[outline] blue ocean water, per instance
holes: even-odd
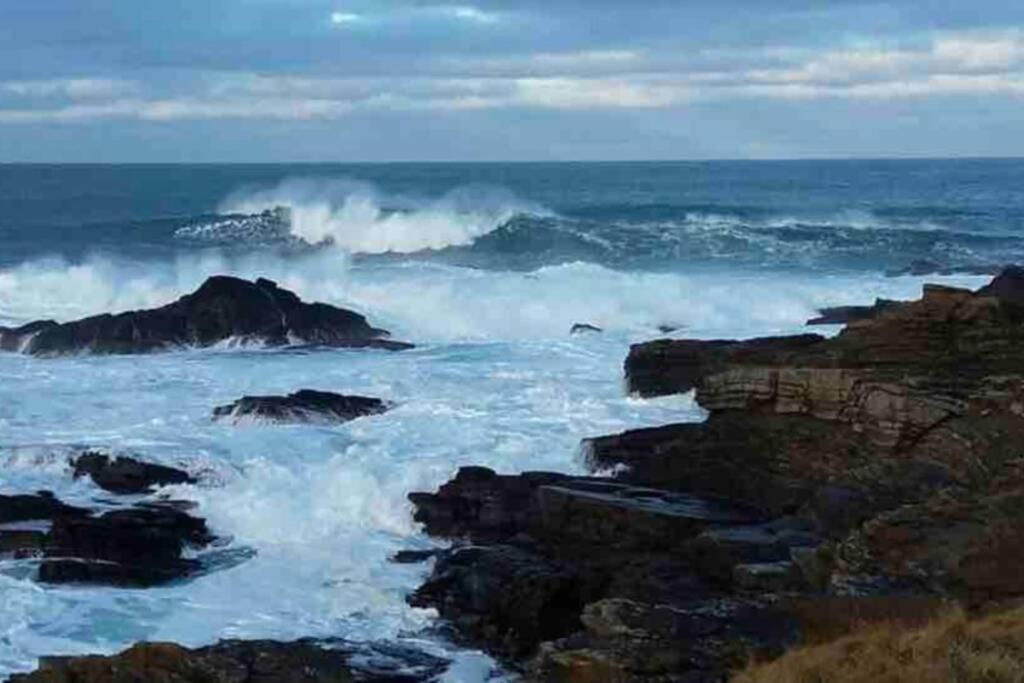
[[[687,396],[642,402],[623,395],[620,369],[630,343],[662,335],[716,337],[798,332],[818,306],[916,296],[925,280],[975,286],[986,279],[967,271],[1024,259],[1024,160],[386,165],[0,166],[0,325],[166,304],[216,273],[270,277],[307,298],[352,307],[419,348],[405,353],[231,349],[192,350],[150,356],[47,359],[0,353],[0,494],[49,488],[71,502],[113,504],[88,481],[69,477],[67,455],[86,446],[186,467],[202,480],[164,493],[195,501],[215,532],[253,558],[190,582],[143,591],[79,587],[42,588],[32,581],[32,562],[0,559],[0,675],[33,668],[38,655],[115,651],[139,639],[163,639],[199,645],[224,637],[340,636],[360,640],[405,638],[445,652],[457,660],[449,680],[483,680],[493,666],[489,659],[431,636],[432,614],[406,606],[404,599],[428,569],[388,563],[395,550],[431,545],[411,521],[406,493],[434,488],[463,464],[485,464],[507,473],[540,468],[579,472],[578,443],[585,436],[703,417]],[[376,395],[398,403],[394,412],[340,426],[234,426],[210,422],[210,409],[245,394],[290,392],[301,387]],[[603,334],[569,336],[576,321],[600,326]],[[909,265],[950,275],[904,275]]]

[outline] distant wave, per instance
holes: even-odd
[[[499,228],[520,215],[542,216],[549,213],[543,208],[520,199],[505,190],[479,186],[460,187],[436,199],[384,195],[371,184],[351,181],[297,180],[283,182],[271,188],[246,189],[235,193],[221,203],[219,220],[180,227],[174,235],[182,239],[219,243],[241,240],[250,244],[299,242],[310,245],[338,247],[352,254],[405,254],[471,244],[474,240]]]

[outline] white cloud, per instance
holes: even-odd
[[[863,45],[818,52],[781,47],[730,54],[722,49],[714,55],[670,55],[624,50],[548,53],[476,60],[439,60],[423,66],[416,75],[330,76],[303,74],[270,76],[252,73],[219,73],[194,76],[176,95],[159,76],[147,82],[87,78],[0,82],[0,122],[72,122],[114,118],[165,121],[208,119],[336,119],[358,110],[472,110],[520,107],[560,110],[628,108],[645,109],[680,107],[690,102],[732,99],[779,100],[851,99],[873,101],[943,97],[1024,97],[1024,32],[939,34],[924,43],[890,46]]]
[[[363,21],[364,19],[362,15],[355,13],[339,11],[335,11],[330,16],[331,23],[337,26],[341,26],[357,24]]]
[[[31,80],[11,81],[0,83],[0,92],[23,97],[64,97],[70,99],[86,99],[116,96],[133,90],[135,86],[132,82],[119,79],[91,78],[69,78],[67,79]]]
[[[484,11],[476,7],[468,5],[456,5],[452,6],[443,6],[439,8],[440,11],[450,16],[460,20],[482,24],[494,24],[499,22],[499,16],[495,13]]]

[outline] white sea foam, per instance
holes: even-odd
[[[406,253],[470,244],[477,238],[498,228],[519,213],[545,213],[542,208],[518,198],[508,191],[494,188],[472,186],[455,189],[437,200],[383,195],[369,183],[337,180],[331,181],[292,179],[268,189],[251,189],[237,192],[223,202],[218,210],[225,214],[256,214],[282,206],[289,210],[292,235],[310,244],[329,243],[353,253]]]

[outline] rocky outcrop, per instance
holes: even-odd
[[[175,468],[143,462],[130,457],[112,457],[98,452],[86,452],[77,457],[72,464],[75,479],[86,476],[90,477],[95,484],[107,491],[118,494],[137,494],[150,493],[156,487],[179,484],[195,484],[195,479],[185,472]]]
[[[381,414],[391,408],[390,404],[380,399],[361,396],[349,396],[313,390],[302,390],[286,396],[247,396],[230,404],[214,408],[213,419],[239,421],[255,421],[281,423],[338,423],[350,421],[360,417]]]
[[[185,548],[202,548],[214,540],[203,521],[169,505],[149,505],[128,509],[111,511],[97,516],[56,516],[52,521],[39,571],[39,580],[45,583],[82,583],[134,587],[144,587],[162,584],[189,576],[202,568],[198,560],[184,557]]]
[[[919,596],[977,606],[1023,599],[1024,497],[1024,354],[1024,269],[1007,269],[980,291],[926,285],[921,300],[831,311],[848,323],[836,338],[804,335],[738,341],[662,340],[634,346],[625,364],[629,391],[645,396],[690,392],[709,415],[705,421],[637,430],[584,441],[585,463],[610,478],[534,473],[506,477],[482,468],[465,468],[434,494],[412,494],[416,517],[429,533],[456,540],[455,553],[442,559],[415,600],[437,607],[459,634],[519,663],[529,680],[589,683],[596,681],[721,681],[753,652],[774,653],[799,636],[791,607],[825,613],[837,598],[852,606],[897,596]],[[539,636],[540,624],[557,626]]]
[[[89,510],[64,504],[48,491],[32,495],[0,496],[0,555],[39,559],[37,579],[44,583],[76,583],[131,587],[148,587],[186,578],[203,570],[203,561],[187,557],[187,550],[203,549],[214,540],[204,521],[189,514],[184,505],[166,501],[138,504],[132,507],[94,514]],[[134,492],[139,480],[129,477]]]
[[[41,321],[17,328],[0,328],[0,349],[20,351],[38,356],[51,356],[81,353],[106,354],[136,354],[190,347],[206,347],[228,341],[269,346],[310,345],[333,347],[368,347],[398,350],[409,348],[408,344],[388,340],[388,332],[371,326],[363,315],[322,303],[304,303],[293,293],[264,278],[252,282],[228,276],[210,277],[197,291],[161,308],[95,316],[62,324],[51,321]]]
[[[224,683],[414,683],[432,680],[445,670],[447,663],[439,658],[405,647],[382,645],[357,645],[336,641],[304,640],[293,642],[234,640],[192,650],[172,643],[140,643],[119,654],[111,656],[52,657],[43,658],[36,672],[11,676],[11,683]]]
[[[1024,486],[1018,445],[1024,438],[1024,269],[1008,268],[978,292],[928,285],[920,300],[887,307],[849,325],[834,339],[785,338],[744,342],[656,342],[634,346],[625,367],[632,390],[645,394],[694,391],[697,402],[711,413],[706,423],[676,425],[589,440],[587,455],[593,468],[627,470],[621,476],[631,482],[702,494],[711,492],[762,508],[768,515],[794,514],[834,544],[831,590],[907,590],[956,597],[973,604],[1024,597],[1017,573],[1019,540],[1013,531],[1024,522]]]

